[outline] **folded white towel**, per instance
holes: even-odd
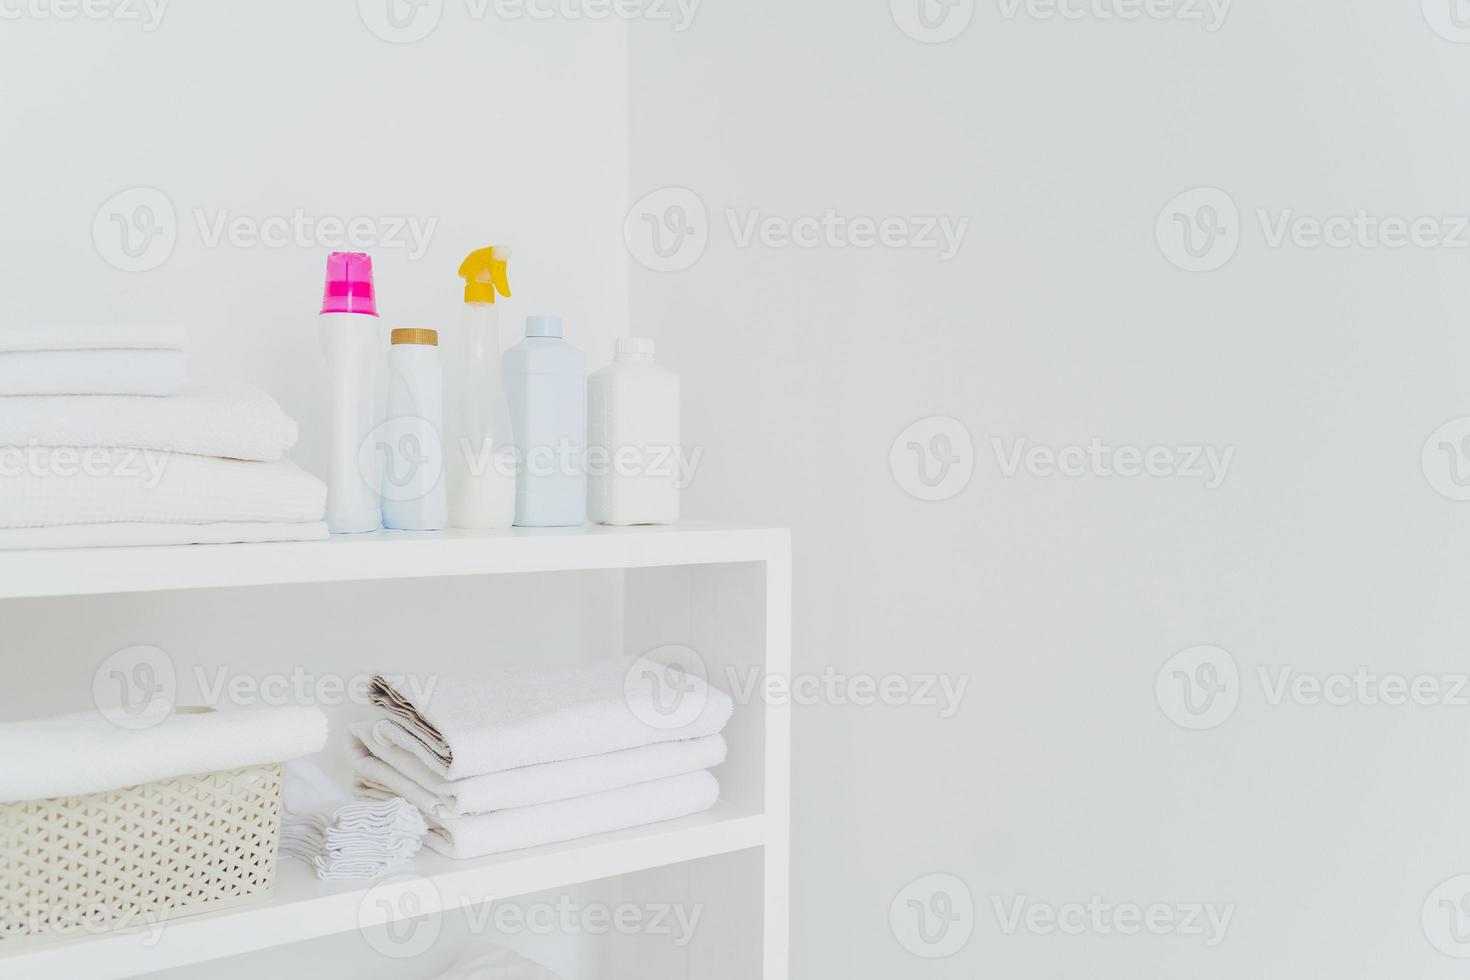
[[[140,325],[70,325],[52,326],[42,325],[0,326],[0,351],[140,350],[145,349],[183,350],[186,338],[185,328],[177,325]]]
[[[246,383],[231,381],[192,384],[179,394],[168,398],[121,395],[61,395],[13,396],[0,403],[0,447],[99,447],[144,449],[240,459],[274,461],[297,443],[297,425],[269,395]]]
[[[139,547],[202,544],[234,544],[325,540],[330,536],[325,521],[302,523],[281,523],[259,522],[198,524],[122,523],[0,529],[0,551],[19,550],[44,550],[109,547]]]
[[[89,350],[0,352],[0,395],[114,395],[169,396],[177,394],[185,387],[186,359],[183,351],[143,349],[139,350]]]
[[[554,843],[674,819],[710,809],[718,800],[718,783],[709,772],[697,772],[649,782],[574,799],[459,818],[429,817],[428,847],[457,860]],[[392,795],[370,784],[360,783],[364,793],[381,797]]]
[[[340,785],[311,760],[297,760],[287,765],[279,851],[309,863],[322,880],[376,878],[408,862],[420,849],[428,827],[419,811],[402,798],[375,801],[353,800]]]
[[[715,734],[722,730],[734,709],[731,697],[703,680],[641,658],[621,657],[595,664],[541,672],[510,672],[484,677],[438,676],[436,681],[405,689],[431,692],[421,703],[413,703],[383,677],[374,678],[369,697],[388,711],[392,719],[374,729],[377,739],[407,750],[444,779],[457,779],[537,764],[587,757],[641,746]]]
[[[121,728],[96,711],[47,719],[0,724],[0,803],[78,795],[128,787],[164,778],[228,770],[294,759],[322,750],[328,731],[326,716],[315,707],[284,706],[265,709],[167,715],[150,727],[133,730]]]
[[[0,455],[0,528],[31,528],[58,525],[125,523],[202,524],[247,522],[308,523],[324,519],[326,489],[323,483],[286,460],[267,463],[138,450],[95,448],[78,449],[30,447],[16,451],[22,462]]]
[[[721,735],[655,744],[578,759],[545,763],[450,781],[441,778],[411,753],[375,738],[372,722],[361,722],[348,727],[352,736],[352,766],[357,775],[395,792],[434,816],[453,817],[569,799],[671,776],[713,768],[725,761],[727,746]]]

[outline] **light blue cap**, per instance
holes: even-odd
[[[562,320],[560,316],[541,315],[527,316],[525,336],[529,338],[549,338],[560,339],[564,337]]]

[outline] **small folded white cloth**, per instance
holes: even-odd
[[[350,726],[353,770],[364,782],[408,799],[423,811],[436,817],[455,817],[558,801],[597,793],[667,777],[713,768],[726,760],[727,745],[721,735],[654,744],[585,758],[538,764],[450,781],[442,778],[411,753],[375,737],[372,722],[360,722]]]
[[[0,529],[0,551],[27,550],[48,550],[113,547],[139,547],[202,544],[235,544],[326,540],[330,534],[324,521],[303,523],[242,522],[238,523],[186,524],[122,523]]]
[[[457,860],[582,838],[682,817],[708,810],[718,801],[718,781],[708,772],[695,772],[562,801],[457,818],[429,816],[428,847]],[[366,795],[389,799],[388,792],[368,786],[361,789]]]
[[[143,449],[239,459],[270,461],[279,460],[297,442],[297,425],[268,394],[244,382],[218,381],[191,384],[182,392],[169,398],[122,395],[16,395],[0,403],[0,447],[97,447]]]
[[[511,672],[482,677],[436,676],[435,681],[403,689],[431,692],[416,704],[384,677],[374,677],[370,698],[392,716],[373,730],[377,739],[409,751],[438,776],[450,780],[716,734],[722,730],[734,708],[730,696],[702,679],[642,658],[620,657],[594,664],[541,672]]]
[[[119,523],[200,524],[255,522],[294,524],[322,521],[325,510],[326,489],[323,483],[286,460],[266,463],[129,449],[28,447],[14,450],[20,458],[8,458],[0,452],[0,529]]]
[[[93,395],[169,396],[177,394],[184,388],[186,376],[186,357],[182,350],[148,349],[107,349],[103,350],[35,350],[0,352],[0,396]]]
[[[122,728],[97,711],[0,725],[0,803],[79,795],[133,786],[156,780],[291,760],[320,751],[329,733],[325,715],[316,707],[286,706],[258,709],[165,715],[148,728]]]
[[[279,851],[309,863],[321,880],[378,878],[405,863],[420,851],[427,826],[420,812],[406,800],[397,798],[369,801],[352,799],[316,763],[300,759],[287,766]]]
[[[0,352],[99,350],[183,350],[187,332],[182,326],[161,324],[107,325],[86,324],[78,325],[34,325],[0,326]]]

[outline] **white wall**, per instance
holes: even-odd
[[[709,215],[708,249],[689,269],[658,273],[634,266],[632,321],[694,385],[686,403],[687,440],[707,450],[689,508],[795,527],[797,670],[972,678],[959,715],[944,721],[933,707],[800,706],[795,722],[794,977],[1459,976],[1421,927],[1421,908],[1440,881],[1470,869],[1463,707],[1270,705],[1257,672],[1465,673],[1468,511],[1438,494],[1421,471],[1420,448],[1443,421],[1470,413],[1463,234],[1458,248],[1271,248],[1257,215],[1464,216],[1470,52],[1431,31],[1418,4],[1234,4],[1218,29],[1182,20],[1105,21],[1081,3],[1082,20],[1044,19],[1046,7],[960,1],[974,21],[952,42],[926,45],[905,35],[883,2],[751,0],[705,4],[687,33],[648,23],[632,32],[632,199],[667,186],[694,190]],[[926,250],[738,247],[725,212],[777,215],[950,216],[971,221],[961,251],[948,263]],[[1004,476],[991,444],[1235,446],[1223,486],[1207,491],[1198,479]],[[1004,933],[994,908],[1027,903],[1231,903],[1234,917],[1218,947],[1197,936]],[[890,445],[908,425],[934,415],[960,418],[974,440],[974,481],[952,500],[925,504],[906,493],[890,468]],[[1156,220],[1173,196],[1200,185],[1224,188],[1240,210],[1234,260],[1211,273],[1182,272],[1155,242]],[[1218,643],[1239,665],[1238,710],[1220,726],[1196,733],[1172,724],[1155,693],[1156,674],[1178,650]],[[974,901],[973,935],[952,958],[912,956],[889,927],[890,904],[909,881],[935,872],[961,878]],[[1430,926],[1444,946],[1449,910],[1431,901]]]

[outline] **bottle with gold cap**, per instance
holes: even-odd
[[[384,463],[381,487],[383,527],[398,530],[441,530],[448,525],[447,485],[442,437],[443,370],[439,355],[437,332],[431,329],[399,328],[391,331],[391,346],[388,356],[389,382],[386,414],[380,448]]]
[[[502,372],[497,297],[511,297],[507,268],[509,249],[492,246],[472,251],[463,261],[458,274],[465,280],[464,295],[465,304],[460,327],[444,351],[451,362],[451,391],[446,407],[446,462],[449,479],[449,523],[460,528],[489,529],[510,527],[514,519],[518,461]]]

